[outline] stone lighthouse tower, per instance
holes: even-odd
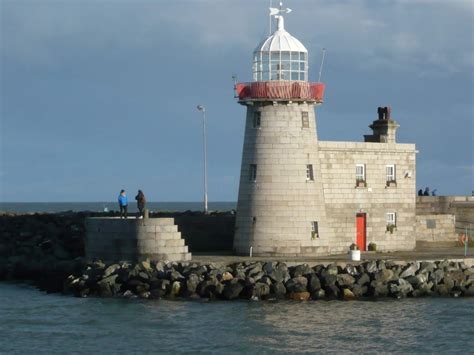
[[[253,54],[253,82],[236,84],[236,89],[240,104],[244,105],[247,109],[234,242],[234,251],[241,255],[248,255],[251,248],[254,255],[309,255],[324,252],[328,246],[332,231],[327,224],[318,148],[315,109],[323,101],[324,83],[308,83],[308,52],[304,45],[286,31],[282,14],[290,9],[270,9],[277,20],[277,30],[258,45]]]

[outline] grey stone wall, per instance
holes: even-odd
[[[444,214],[433,214],[427,215],[416,215],[416,241],[441,242],[456,242],[458,238],[455,232],[455,221],[456,219],[454,215]]]
[[[378,250],[384,251],[405,250],[411,250],[415,248],[415,210],[416,188],[416,150],[414,144],[368,143],[344,142],[333,142],[319,141],[319,150],[324,196],[329,225],[335,232],[335,237],[330,244],[330,253],[346,251],[350,244],[356,241],[356,213],[366,213],[367,223],[367,245],[371,242],[376,242]],[[356,164],[364,164],[366,173],[366,186],[356,186]],[[396,173],[396,183],[387,187],[386,165],[395,165]],[[396,229],[391,233],[387,231],[386,212],[396,212]]]
[[[131,261],[133,262],[146,259],[155,260],[182,261],[187,260],[191,260],[191,255],[175,224],[173,218],[154,218],[138,219],[134,218],[122,219],[115,217],[91,217],[86,219],[86,235],[85,254],[87,259],[99,259],[112,262],[121,261]]]
[[[416,214],[419,215],[442,214],[450,214],[455,216],[456,222],[456,228],[457,232],[464,231],[466,228],[474,232],[474,196],[417,196],[416,203]]]
[[[327,253],[333,237],[332,231],[327,224],[318,151],[314,105],[306,103],[267,102],[261,103],[256,102],[247,108],[245,135],[241,171],[234,243],[234,249],[237,254],[248,254],[251,246],[255,255],[296,255],[322,253]],[[312,222],[318,222],[319,235],[325,237],[313,238]],[[307,166],[312,164],[314,180],[307,180]],[[250,175],[251,165],[255,165],[257,170],[255,182]],[[260,127],[254,127],[254,118],[257,113],[260,117]]]

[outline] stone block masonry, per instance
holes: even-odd
[[[122,219],[115,217],[104,218],[102,217],[91,217],[86,219],[86,234],[85,253],[87,260],[98,259],[109,262],[126,261],[135,262],[147,259],[153,260],[180,261],[184,261],[191,260],[191,253],[188,252],[188,248],[172,218],[154,218],[138,219],[134,218]]]

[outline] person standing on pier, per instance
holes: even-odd
[[[135,199],[137,202],[137,207],[139,211],[137,218],[143,218],[143,212],[145,208],[146,203],[146,199],[144,193],[140,190],[138,190],[138,192],[135,198]]]
[[[128,199],[126,195],[125,190],[122,189],[120,192],[118,199],[118,201],[120,209],[120,218],[127,218],[128,208]]]

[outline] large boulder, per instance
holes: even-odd
[[[266,274],[268,276],[275,282],[282,282],[284,283],[290,279],[290,275],[287,267],[286,264],[282,263],[272,263],[268,262],[263,265],[263,270]]]
[[[352,276],[348,274],[338,274],[336,277],[336,282],[338,286],[344,287],[348,287],[354,284],[355,282],[355,278]]]
[[[413,291],[413,287],[412,286],[409,282],[402,278],[401,278],[389,284],[390,295],[393,297],[398,298],[403,298],[407,297],[408,294]]]
[[[308,279],[307,278],[303,276],[298,276],[300,277],[296,277],[292,278],[285,283],[285,286],[288,292],[293,293],[306,292],[307,290]]]
[[[315,274],[310,274],[308,277],[308,281],[307,288],[309,292],[313,294],[314,293],[320,290],[321,290],[321,283],[317,275]]]
[[[308,264],[301,264],[303,265],[299,265],[292,267],[289,268],[290,276],[293,278],[301,276],[306,276],[306,275],[314,273],[314,269],[310,268]]]
[[[270,294],[276,298],[280,299],[285,298],[287,291],[285,285],[282,283],[284,282],[276,282],[270,285]]]
[[[394,279],[394,273],[392,270],[388,269],[383,269],[375,273],[375,280],[383,282],[385,282],[385,283]]]
[[[245,285],[245,280],[235,278],[232,280],[224,286],[223,295],[224,298],[228,300],[236,299],[240,297],[240,295],[244,289]]]

